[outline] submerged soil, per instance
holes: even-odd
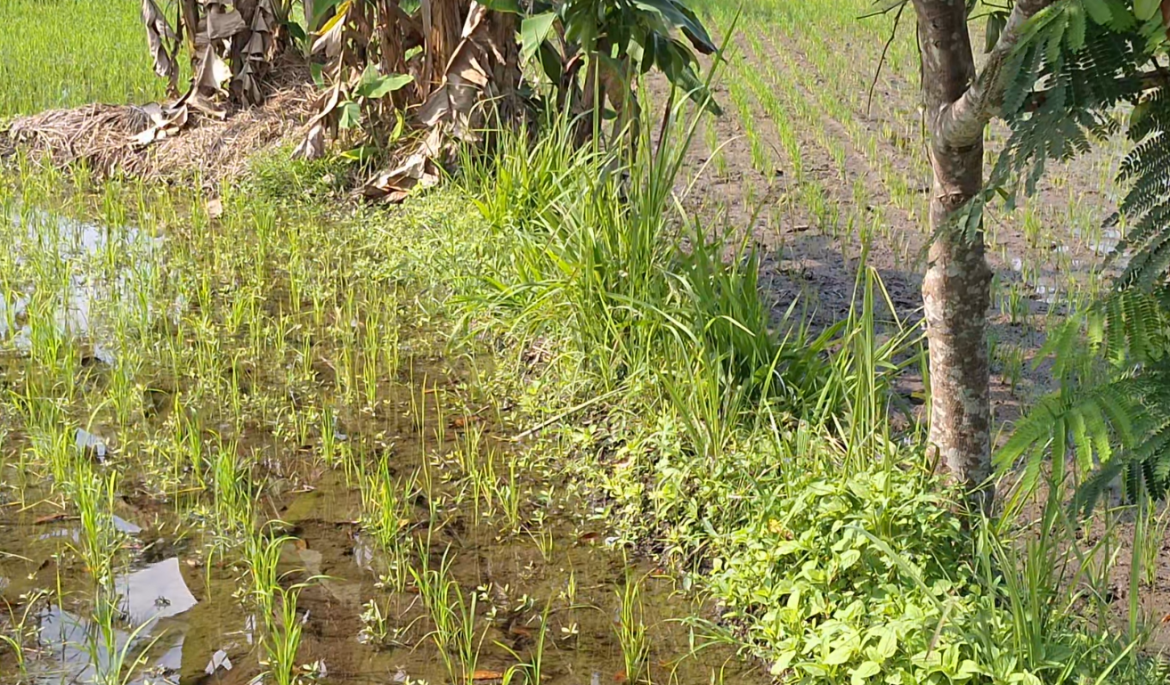
[[[247,465],[241,482],[269,536],[285,535],[278,572],[283,587],[304,583],[295,612],[304,636],[295,660],[303,674],[336,683],[450,683],[443,652],[434,642],[435,617],[416,581],[394,584],[392,557],[366,530],[360,482],[365,470],[429,485],[415,489],[399,523],[407,557],[418,572],[446,567],[470,619],[478,652],[473,681],[501,682],[507,669],[541,655],[543,682],[598,685],[630,681],[619,633],[644,625],[647,648],[642,679],[654,683],[768,682],[759,665],[738,660],[735,649],[703,637],[714,607],[683,591],[649,560],[629,556],[557,471],[543,470],[497,408],[471,409],[472,365],[482,373],[488,359],[436,355],[405,333],[395,344],[403,365],[378,375],[374,401],[349,404],[338,396],[343,359],[324,328],[313,328],[314,311],[297,312],[288,294],[296,274],[268,270],[273,264],[254,254],[215,299],[226,308],[251,273],[265,287],[252,325],[282,316],[299,317],[314,339],[311,381],[289,387],[282,380],[280,363],[259,364],[271,351],[230,335],[219,338],[226,358],[249,357],[246,380],[228,395],[200,401],[193,370],[164,362],[166,338],[191,334],[172,322],[210,314],[204,325],[224,326],[231,312],[200,312],[197,303],[167,293],[149,307],[154,321],[135,350],[111,332],[111,312],[138,292],[136,282],[160,275],[182,282],[180,253],[215,264],[215,248],[179,247],[183,233],[151,235],[40,210],[21,210],[1,232],[32,251],[16,261],[65,265],[75,276],[63,281],[8,282],[0,302],[0,387],[19,395],[45,381],[79,390],[86,428],[59,425],[54,436],[103,473],[113,468],[124,474],[109,513],[124,542],[114,558],[119,607],[112,643],[144,658],[131,683],[248,683],[263,671],[262,633],[239,540],[220,528],[211,514],[213,487],[198,487],[199,471],[180,464],[170,482],[156,459],[187,417],[202,445],[229,444]],[[86,529],[61,495],[49,487],[33,430],[0,404],[0,603],[0,628],[23,639],[25,670],[5,656],[0,683],[86,683],[109,658],[94,617],[94,579],[80,557]],[[124,424],[89,403],[113,386],[129,361],[140,371],[141,414]],[[268,404],[326,410],[303,440],[272,428],[260,408]],[[44,327],[55,328],[80,362],[66,379],[42,363]],[[487,480],[516,490],[516,520],[477,490]],[[52,313],[38,310],[38,288],[59,288]],[[305,244],[322,269],[333,263],[328,249]],[[232,244],[232,228],[212,225],[209,239]],[[235,415],[221,403],[242,402],[246,414]],[[353,261],[352,247],[335,255]],[[349,313],[370,324],[361,309]],[[108,268],[112,260],[134,268]]]
[[[619,683],[625,680],[621,648],[615,630],[623,588],[629,581],[641,584],[640,607],[652,646],[647,677],[653,682],[768,682],[758,667],[737,660],[733,649],[715,647],[696,651],[696,636],[683,620],[713,617],[712,609],[680,592],[669,575],[644,561],[633,561],[604,543],[604,530],[580,527],[576,518],[553,501],[541,532],[550,551],[526,534],[504,534],[488,522],[470,523],[471,513],[453,506],[434,530],[426,527],[424,506],[410,524],[412,537],[428,539],[430,557],[421,563],[437,569],[446,554],[452,561],[451,572],[467,597],[478,593],[476,636],[483,641],[478,666],[482,681],[493,681],[532,652],[547,611],[544,677],[551,683]],[[379,577],[386,561],[356,523],[361,514],[356,492],[337,471],[327,471],[284,497],[265,498],[269,513],[293,539],[286,544],[280,569],[286,584],[309,581],[298,605],[305,632],[297,663],[323,663],[330,682],[449,682],[432,640],[428,612],[416,588],[398,593],[386,589]],[[146,624],[132,649],[147,649],[146,665],[134,682],[247,683],[261,670],[256,618],[238,598],[244,566],[206,555],[209,532],[182,520],[171,506],[126,490],[119,519],[130,540],[118,580],[124,614],[117,643],[125,644],[136,627]],[[43,505],[24,509],[9,505],[0,521],[5,540],[0,570],[0,594],[16,616],[29,612],[28,627],[37,632],[30,678],[37,683],[85,682],[92,674],[92,659],[85,642],[96,626],[88,619],[90,576],[70,558],[80,535],[76,522],[58,516],[57,508]],[[376,602],[393,637],[384,644],[363,644],[361,615]],[[27,592],[60,586],[62,599],[25,605]],[[13,668],[2,667],[0,682],[23,682]],[[399,453],[390,458],[395,468],[409,468],[410,456]],[[230,662],[231,671],[221,666],[210,676],[209,667]]]

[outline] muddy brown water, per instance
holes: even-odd
[[[625,668],[616,631],[622,587],[632,578],[641,583],[641,607],[650,639],[649,682],[663,683],[768,682],[756,665],[738,660],[734,651],[722,646],[694,649],[703,642],[681,620],[694,616],[712,617],[711,608],[682,594],[668,574],[645,561],[632,561],[606,544],[604,530],[582,529],[572,506],[551,506],[542,529],[551,532],[551,554],[523,533],[505,533],[489,519],[473,524],[471,515],[451,499],[442,521],[428,529],[426,507],[416,506],[412,536],[431,536],[429,566],[437,567],[444,552],[452,556],[452,572],[465,596],[478,592],[482,650],[477,667],[484,682],[498,681],[508,667],[530,658],[548,604],[544,675],[549,683],[594,685],[625,682]],[[395,594],[380,583],[381,551],[360,529],[360,495],[339,470],[328,470],[295,492],[267,503],[293,540],[286,544],[281,565],[285,585],[319,576],[303,592],[297,607],[305,626],[298,664],[324,663],[327,682],[450,682],[429,633],[431,620],[416,589]],[[123,615],[116,644],[125,645],[134,627],[147,624],[135,642],[149,656],[133,682],[247,683],[261,671],[256,621],[239,597],[244,566],[206,558],[203,538],[209,533],[185,522],[166,504],[139,502],[125,493],[117,524],[128,535],[128,551],[117,581]],[[89,580],[71,548],[80,538],[79,524],[43,505],[24,510],[8,505],[0,517],[0,596],[19,614],[30,592],[61,587],[60,598],[41,599],[30,613],[37,632],[29,681],[39,683],[85,683],[93,676],[92,655],[85,644],[96,628],[89,619]],[[373,600],[384,610],[390,630],[402,631],[394,645],[372,645],[361,642],[363,604]],[[5,660],[0,672],[1,682],[20,682],[13,662]]]
[[[524,446],[508,437],[507,430],[452,406],[465,381],[458,364],[435,358],[414,358],[373,411],[338,410],[339,437],[354,460],[372,467],[383,461],[396,476],[428,469],[436,483],[433,503],[417,497],[404,524],[407,537],[429,544],[412,555],[415,566],[437,568],[448,557],[452,576],[464,597],[476,596],[476,637],[480,645],[475,682],[500,683],[509,667],[531,660],[544,623],[543,681],[555,685],[609,685],[628,681],[618,632],[623,588],[635,581],[641,590],[637,609],[648,633],[649,653],[642,681],[663,684],[763,683],[771,680],[757,662],[741,660],[733,647],[705,639],[689,620],[715,618],[713,606],[681,591],[673,578],[648,560],[632,558],[610,541],[603,523],[585,517],[588,507],[570,488],[557,487],[555,473],[526,473],[518,481],[524,490],[519,531],[506,525],[501,514],[483,515],[462,491],[467,482],[451,455],[470,430],[482,432],[486,456],[504,464],[523,455]],[[396,593],[382,580],[389,558],[362,530],[360,488],[344,469],[326,467],[308,451],[288,450],[261,431],[244,427],[236,436],[242,454],[262,455],[252,467],[253,479],[263,483],[255,502],[259,520],[280,521],[279,531],[292,537],[281,552],[281,584],[307,583],[297,603],[304,636],[295,662],[310,665],[319,683],[450,683],[423,599],[413,584]],[[112,640],[118,649],[144,658],[127,683],[249,684],[265,670],[257,618],[247,596],[247,570],[240,549],[208,556],[217,532],[205,516],[208,494],[196,491],[162,496],[144,485],[129,447],[109,426],[72,429],[74,444],[100,467],[123,471],[113,523],[124,535],[115,577],[120,614]],[[48,685],[94,682],[96,665],[107,661],[93,616],[93,582],[77,551],[83,533],[74,511],[58,494],[19,467],[26,436],[0,430],[4,487],[0,497],[0,633],[20,638],[28,664],[23,674],[12,651],[0,643],[0,682]],[[36,373],[25,351],[28,329],[15,316],[16,328],[0,332],[0,377]],[[361,637],[369,602],[377,603],[393,640],[371,641]],[[89,349],[102,342],[66,309],[60,321]],[[101,357],[78,373],[100,376],[111,362]],[[80,292],[68,307],[78,311],[99,292]],[[327,379],[321,378],[320,400],[330,406]],[[9,292],[0,301],[19,302],[20,294]],[[81,228],[83,246],[92,230]]]

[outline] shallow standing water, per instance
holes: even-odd
[[[739,661],[733,649],[705,641],[689,619],[712,617],[712,608],[678,591],[668,573],[626,556],[557,467],[511,436],[508,409],[474,384],[492,365],[481,353],[449,357],[415,306],[404,271],[412,257],[356,226],[328,224],[261,205],[214,220],[173,198],[138,198],[140,226],[107,198],[70,196],[61,208],[18,211],[49,200],[25,189],[7,196],[0,237],[14,246],[0,272],[0,441],[0,599],[0,632],[11,640],[0,652],[0,682],[245,683],[274,668],[271,646],[293,624],[302,630],[291,673],[304,682],[523,682],[526,677],[556,684],[765,682],[758,665]],[[261,616],[248,542],[278,540],[277,612],[296,596],[292,619]],[[102,494],[93,514],[79,504],[87,486]],[[440,602],[423,586],[445,580]],[[438,628],[446,622],[462,633],[459,643]],[[89,565],[96,560],[110,563],[109,577]]]

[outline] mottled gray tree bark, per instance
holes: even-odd
[[[964,231],[953,228],[955,215],[983,190],[984,131],[1001,107],[1006,80],[1002,71],[1026,20],[1055,0],[1017,0],[1006,26],[982,69],[977,71],[969,33],[965,0],[914,0],[922,58],[922,85],[933,177],[929,227],[935,236],[922,288],[929,346],[932,402],[930,442],[941,466],[968,489],[976,506],[988,511],[995,495],[991,481],[989,369],[986,329],[990,295],[991,272],[986,262],[983,230]]]

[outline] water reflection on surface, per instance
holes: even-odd
[[[97,309],[105,303],[132,301],[143,280],[150,279],[156,266],[150,258],[160,243],[147,237],[134,227],[111,228],[37,210],[32,212],[11,212],[7,218],[16,228],[27,227],[27,231],[15,232],[23,239],[10,246],[13,267],[28,267],[37,274],[38,286],[52,285],[54,293],[38,293],[32,283],[0,279],[0,344],[6,339],[17,351],[28,352],[33,346],[33,320],[40,321],[42,316],[51,320],[55,329],[68,335],[94,337],[91,357],[109,366],[116,361],[116,351],[95,335]],[[118,264],[128,255],[133,257],[133,268],[107,268]],[[46,273],[39,262],[50,262],[51,271]],[[95,261],[106,260],[97,268],[86,268]],[[46,306],[51,306],[51,313],[39,311]],[[51,254],[51,260],[40,259]],[[30,261],[32,254],[39,258]]]
[[[168,620],[183,614],[198,603],[182,577],[178,558],[173,557],[120,576],[116,581],[121,619],[112,632],[116,652],[126,652],[125,662],[132,662],[140,650],[148,650],[150,655],[131,683],[141,683],[150,674],[177,673],[182,667],[185,626],[179,621]],[[49,655],[38,662],[37,682],[46,685],[90,682],[97,674],[97,668],[108,669],[112,659],[96,621],[51,604],[38,615],[40,643]]]

